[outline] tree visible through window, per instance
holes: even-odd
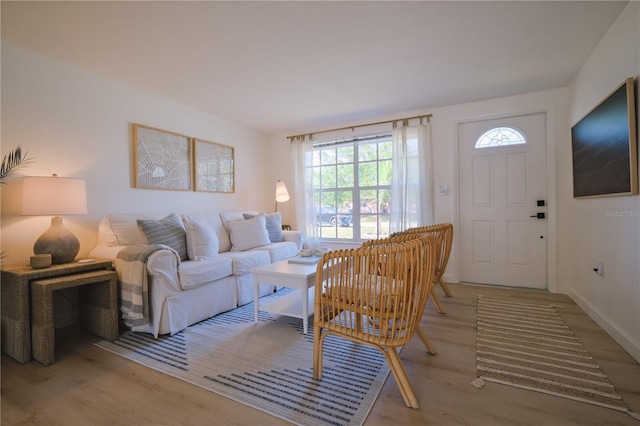
[[[489,130],[479,137],[475,145],[475,149],[482,148],[496,147],[503,146],[525,144],[526,140],[523,134],[519,131],[510,127],[497,127]]]
[[[312,169],[317,222],[319,227],[318,236],[323,239],[334,239],[359,240],[374,239],[388,235],[389,230],[390,202],[392,171],[392,140],[390,133],[377,135],[338,141],[319,143],[314,146],[312,164],[305,164]]]

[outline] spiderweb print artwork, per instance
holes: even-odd
[[[134,129],[134,136],[136,143],[136,162],[137,168],[136,187],[177,190],[192,190],[191,184],[190,137],[136,125]]]

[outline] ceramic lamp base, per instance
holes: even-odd
[[[80,245],[79,241],[63,224],[62,217],[52,217],[50,228],[37,239],[34,245],[34,254],[51,254],[52,264],[56,264],[69,263],[73,261],[79,252]]]

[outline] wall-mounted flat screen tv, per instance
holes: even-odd
[[[632,195],[638,194],[638,172],[634,78],[628,78],[605,99],[576,124],[571,128],[573,161],[574,198]]]

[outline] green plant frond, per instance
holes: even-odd
[[[19,146],[8,154],[4,156],[0,169],[0,184],[4,184],[6,179],[12,175],[19,167],[25,166],[30,163],[31,163],[32,159],[28,158],[26,152],[23,157],[21,147]]]

